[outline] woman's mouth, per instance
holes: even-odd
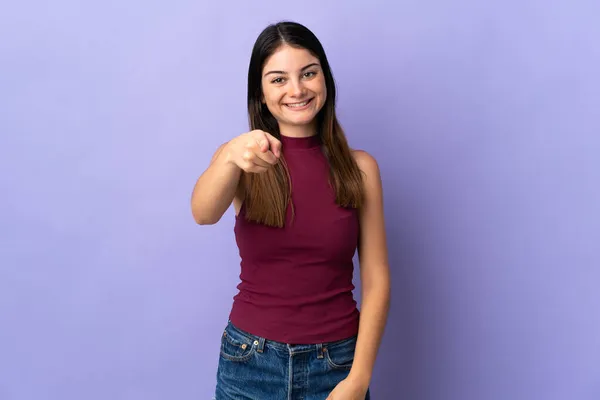
[[[307,108],[313,100],[315,98],[311,98],[302,102],[292,103],[286,103],[285,105],[288,109],[292,110],[297,111],[303,110]]]

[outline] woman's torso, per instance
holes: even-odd
[[[291,179],[293,211],[288,207],[285,228],[273,228],[247,221],[245,217],[245,206],[235,199],[237,213],[234,231],[241,258],[241,279],[229,319],[239,328],[258,336],[285,343],[298,344],[319,343],[340,340],[357,334],[359,314],[353,296],[353,258],[358,242],[359,226],[357,209],[339,207],[335,202],[335,192],[329,181],[329,167],[317,137],[305,138],[294,138],[282,137],[283,151]]]

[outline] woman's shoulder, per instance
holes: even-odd
[[[352,149],[351,152],[358,166],[363,172],[367,174],[378,173],[379,167],[376,159],[371,154],[364,150],[356,149]]]

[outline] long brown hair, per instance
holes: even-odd
[[[337,119],[335,111],[336,93],[335,82],[324,50],[319,40],[307,27],[294,22],[279,22],[264,29],[255,42],[252,52],[248,74],[248,107],[250,130],[260,129],[280,139],[279,125],[262,100],[263,95],[261,79],[264,65],[267,59],[283,44],[308,50],[319,59],[324,75],[327,92],[326,102],[317,116],[317,125],[324,153],[330,165],[330,181],[335,191],[337,205],[345,207],[360,208],[363,203],[362,175],[349,147],[344,133]],[[281,160],[276,166],[261,174],[245,173],[243,177],[245,214],[248,220],[274,227],[284,227],[287,207],[291,202],[291,183],[283,154]]]

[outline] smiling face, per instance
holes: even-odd
[[[316,116],[326,102],[327,92],[324,75],[318,58],[305,49],[282,45],[267,59],[262,72],[262,83],[263,101],[278,122],[282,134],[293,131],[292,136],[308,136],[315,133]]]

